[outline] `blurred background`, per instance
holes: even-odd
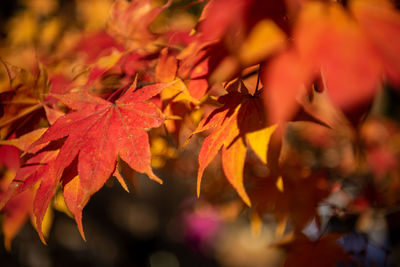
[[[281,226],[275,217],[266,213],[261,217],[246,207],[224,177],[218,156],[210,165],[202,185],[202,196],[197,200],[196,193],[197,156],[204,136],[197,136],[183,149],[178,149],[175,139],[155,133],[152,137],[153,166],[157,175],[163,179],[164,184],[160,185],[122,166],[123,176],[128,182],[130,193],[125,192],[114,177],[104,187],[91,198],[83,213],[83,224],[87,241],[81,238],[75,223],[66,210],[65,204],[54,201],[47,217],[48,245],[43,245],[29,220],[14,238],[9,248],[0,241],[0,265],[39,267],[62,266],[134,266],[163,267],[202,266],[251,267],[281,266],[286,258],[285,250],[278,245],[284,232],[290,232],[290,227]],[[383,116],[385,120],[371,120],[360,129],[362,139],[368,149],[368,162],[356,170],[349,138],[341,133],[334,135],[304,125],[288,127],[285,146],[289,161],[294,165],[299,162],[310,170],[314,168],[328,169],[329,182],[339,184],[338,188],[323,197],[323,201],[317,203],[319,218],[324,226],[324,232],[338,232],[343,234],[338,243],[362,265],[375,266],[399,266],[400,212],[398,207],[400,136],[399,126],[400,112],[400,97],[396,91],[387,86],[374,104],[373,113]],[[2,0],[0,4],[0,57],[15,65],[28,69],[34,68],[38,54],[44,58],[71,46],[77,39],[80,32],[96,32],[106,27],[112,0]],[[168,27],[180,27],[184,30],[190,30],[195,24],[204,5],[203,1],[175,0],[167,11],[162,14],[156,23],[158,30],[163,30],[163,22],[169,17]],[[249,152],[246,171],[256,178],[249,182],[249,187],[256,188],[268,170],[257,161],[254,153]],[[313,241],[321,236],[314,219],[302,232]],[[308,194],[307,185],[299,186],[293,202],[298,206]],[[4,154],[0,154],[1,174],[5,176],[10,168]],[[278,191],[273,183],[274,191],[261,190],[261,199],[267,198]],[[8,83],[6,71],[2,69],[0,75],[0,87]],[[366,209],[365,198],[377,204],[377,209]],[[183,140],[188,137],[194,126],[182,130]],[[274,198],[273,208],[279,205]],[[162,5],[166,1],[153,1]],[[384,162],[396,162],[392,166]],[[381,208],[389,206],[391,210]]]

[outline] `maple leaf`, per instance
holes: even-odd
[[[13,239],[22,227],[30,214],[32,214],[32,205],[34,197],[34,190],[29,190],[35,183],[30,183],[33,179],[27,179],[26,187],[20,184],[24,183],[25,175],[29,176],[34,174],[36,169],[44,166],[20,166],[20,154],[17,147],[6,145],[4,146],[0,146],[0,155],[1,153],[0,168],[3,164],[7,168],[2,177],[0,177],[0,209],[3,216],[2,225],[2,231],[4,234],[4,243],[7,250],[11,250],[11,243]],[[21,148],[24,148],[29,142],[25,136],[20,139],[9,140],[11,145],[17,145]],[[36,161],[35,157],[30,159],[28,164]],[[19,145],[15,140],[22,142]]]
[[[176,74],[178,66],[178,62],[173,55],[168,55],[168,50],[169,49],[165,48],[161,50],[160,54],[156,68],[156,78],[157,82],[171,82],[171,85],[164,89],[161,93],[161,98],[163,102],[163,106],[167,106],[172,104],[174,102],[180,102],[190,106],[190,103],[197,104],[199,103],[198,99],[194,98],[189,91],[185,83],[180,79],[176,77]]]
[[[372,44],[382,60],[385,71],[390,81],[396,85],[400,85],[400,57],[397,52],[400,45],[400,14],[391,1],[383,0],[378,1],[354,0],[350,2],[350,9],[359,23],[363,31]]]
[[[54,123],[56,119],[65,114],[55,106],[58,100],[50,94],[64,94],[76,86],[72,81],[61,75],[53,75],[49,77],[47,70],[41,63],[38,63],[38,68],[37,73],[33,73],[21,68],[2,61],[8,72],[10,86],[9,91],[0,94],[1,104],[3,105],[4,113],[0,120],[0,126],[2,135],[6,136],[15,133],[17,136],[26,133],[28,129],[35,129],[39,119],[41,117],[39,112],[44,109],[47,119],[50,124]],[[13,140],[12,142],[22,143],[28,144],[28,139],[35,141],[31,137],[21,142],[18,140]]]
[[[28,150],[34,141],[38,140],[41,135],[48,129],[46,128],[42,128],[40,129],[34,130],[18,138],[7,140],[0,140],[0,144],[3,145],[10,145],[20,149],[21,150],[25,152],[28,151]],[[39,151],[42,147],[38,147]]]
[[[148,69],[149,67],[150,60],[151,59],[147,58],[147,54],[144,54],[136,52],[131,52],[126,55],[123,59],[122,65],[121,65],[123,72],[130,76],[134,76],[135,74]]]
[[[264,89],[264,99],[268,120],[271,123],[281,123],[286,121],[292,117],[300,107],[297,100],[302,94],[305,87],[305,83],[310,79],[308,74],[306,71],[307,66],[302,65],[298,55],[292,51],[286,51],[273,59],[264,71],[263,83],[265,84]]]
[[[155,70],[156,72],[156,80],[159,82],[170,82],[174,80],[176,75],[178,64],[177,59],[172,55],[168,55],[168,50],[169,49],[165,48],[160,51],[160,55],[158,61],[158,63]]]
[[[0,143],[0,167],[4,167],[8,169],[17,170],[18,170],[19,166],[20,166],[19,157],[19,153],[18,149],[9,144],[5,143]]]
[[[202,177],[205,169],[210,163],[222,147],[222,165],[224,173],[228,180],[236,190],[245,203],[250,206],[250,200],[245,190],[243,182],[243,172],[247,148],[247,143],[252,147],[261,160],[266,162],[267,149],[268,141],[276,126],[266,127],[261,99],[256,96],[250,95],[244,85],[241,81],[236,80],[227,87],[228,94],[221,96],[218,100],[223,106],[215,110],[207,117],[202,120],[197,128],[191,135],[208,130],[214,130],[203,142],[199,156],[199,166],[197,180],[197,194],[200,195],[200,186]]]
[[[276,169],[270,167],[270,171],[268,175],[259,179],[254,179],[249,191],[251,198],[255,202],[254,208],[259,214],[272,213],[278,221],[280,225],[290,223],[291,229],[296,232],[301,232],[308,223],[318,216],[317,209],[323,200],[328,197],[332,190],[332,186],[329,180],[329,171],[323,167],[316,165],[307,159],[304,151],[311,151],[312,144],[318,147],[322,146],[319,142],[331,143],[332,148],[336,146],[334,142],[334,130],[313,122],[290,122],[286,128],[286,133],[282,137],[278,155],[275,156],[279,158]],[[297,134],[305,134],[310,140],[303,137],[296,137]],[[270,150],[273,150],[274,141],[271,141]],[[274,156],[270,154],[267,156]]]
[[[99,190],[113,173],[115,169],[117,157],[128,163],[131,168],[139,172],[147,174],[150,178],[160,183],[163,182],[152,172],[150,149],[148,137],[145,129],[159,127],[164,121],[163,116],[155,105],[147,101],[168,86],[170,84],[157,84],[135,90],[135,84],[128,89],[126,93],[113,103],[84,92],[72,93],[65,95],[59,96],[60,100],[76,111],[59,118],[44,134],[41,138],[32,145],[32,149],[39,145],[65,137],[66,139],[54,161],[48,163],[45,168],[46,173],[41,177],[41,183],[35,198],[34,209],[39,234],[43,240],[41,232],[41,223],[47,207],[66,168],[77,158],[78,162],[77,167],[79,178],[79,188],[76,184],[76,179],[69,182],[64,190],[70,194],[71,190],[77,194],[72,202],[68,196],[68,207],[75,216],[80,231],[83,237],[81,213],[91,195]]]
[[[115,39],[107,33],[103,31],[99,32],[89,33],[82,35],[76,44],[71,51],[72,55],[76,56],[76,52],[77,53],[83,56],[85,64],[92,64],[102,56],[109,54],[111,50],[116,50],[123,51],[123,46],[117,43]]]
[[[208,67],[207,60],[206,60],[196,66],[191,74],[189,83],[188,88],[189,91],[192,96],[198,99],[202,98],[205,94],[209,87],[206,77],[208,73]]]
[[[83,230],[82,221],[82,203],[84,195],[83,189],[81,183],[81,179],[80,181],[79,176],[75,176],[72,180],[65,184],[63,188],[63,194],[66,206],[67,206],[69,210],[74,216],[78,226],[78,228],[83,238],[85,239]]]
[[[205,41],[212,41],[220,39],[225,33],[228,29],[230,25],[236,21],[237,17],[241,18],[244,8],[248,9],[246,1],[236,1],[228,0],[218,1],[214,0],[207,3],[203,11],[199,24],[200,32],[203,33],[201,38]],[[221,10],[227,11],[222,13],[221,14]]]
[[[19,168],[12,181],[6,185],[9,188],[0,194],[0,209],[5,215],[5,219],[2,226],[5,234],[5,243],[6,247],[10,248],[11,242],[14,237],[30,215],[35,225],[41,239],[45,244],[44,235],[48,236],[52,220],[52,211],[48,204],[39,206],[37,204],[43,196],[37,193],[37,188],[35,185],[40,181],[45,181],[49,173],[48,166],[53,163],[58,153],[58,149],[54,151],[45,151],[41,152],[29,159]],[[26,142],[27,140],[22,140]]]
[[[295,32],[296,44],[302,58],[308,60],[309,64],[313,65],[309,71],[320,71],[327,91],[333,103],[340,108],[345,110],[358,105],[361,103],[372,99],[378,88],[382,74],[382,64],[377,54],[355,20],[339,5],[332,4],[328,5],[310,3],[303,8],[296,26]]]
[[[26,128],[35,122],[35,119],[27,120],[21,123],[22,119],[26,118],[34,113],[44,107],[46,101],[45,97],[50,87],[48,80],[47,70],[40,64],[38,66],[38,70],[36,74],[33,74],[28,71],[1,60],[2,63],[7,70],[10,86],[8,92],[4,92],[0,95],[1,103],[4,113],[0,119],[1,137],[6,137],[17,129],[21,129],[23,125]]]
[[[206,57],[205,51],[195,51],[195,56],[191,56],[190,57],[191,53],[187,54],[187,51],[191,51],[189,46],[188,49],[180,54],[178,58],[182,60],[178,70],[178,76],[184,79],[190,78],[189,79],[188,89],[191,95],[196,98],[199,99],[203,97],[207,91],[209,87],[207,80],[207,78],[209,75],[209,61]]]
[[[172,133],[179,142],[179,134],[182,124],[182,120],[193,110],[193,105],[197,106],[199,102],[197,98],[192,96],[192,91],[189,91],[190,87],[188,88],[186,84],[179,78],[177,78],[178,62],[176,58],[171,54],[168,53],[168,48],[161,49],[157,65],[155,69],[156,79],[159,82],[172,82],[172,85],[162,91],[160,95],[162,103],[162,110],[165,115],[171,118],[177,118],[177,119],[165,121],[165,125],[169,133]],[[197,95],[205,93],[205,90],[202,92],[197,91]],[[195,89],[201,89],[199,86]],[[208,87],[206,82],[206,88]]]
[[[245,32],[250,32],[253,26],[266,18],[276,21],[278,25],[282,26],[286,23],[283,18],[283,14],[285,13],[285,4],[281,1],[246,0],[211,0],[204,9],[199,24],[199,30],[202,40],[208,42],[221,39],[226,35],[233,33],[237,36],[239,36]],[[226,12],[221,13],[222,9]]]
[[[110,55],[105,56],[100,58],[93,64],[87,81],[85,85],[87,89],[93,82],[101,77],[115,65],[116,65],[121,58],[122,57],[122,53],[120,51],[116,50],[112,50]]]
[[[285,7],[283,1],[243,0],[216,0],[214,1],[209,1],[204,9],[200,19],[194,41],[184,50],[180,56],[185,59],[188,55],[191,59],[195,55],[204,53],[209,60],[209,79],[211,83],[216,83],[230,80],[244,67],[250,66],[256,64],[274,54],[285,46],[286,38],[283,28],[287,28],[286,23],[282,18],[284,17]],[[223,14],[220,10],[224,10]]]
[[[4,245],[7,250],[11,250],[11,241],[25,222],[31,208],[31,194],[27,192],[27,193],[16,198],[9,202],[6,207],[0,209],[1,210],[2,220],[1,228],[4,236]],[[20,166],[19,152],[17,148],[9,145],[0,145],[0,167],[2,170],[0,177],[0,200],[6,194],[8,185],[9,185],[11,180]]]
[[[152,21],[166,8],[170,5],[172,1],[169,1],[161,7],[154,7],[150,0],[135,0],[129,2],[125,0],[119,0],[114,3],[111,11],[111,15],[108,24],[108,31],[118,39],[122,39],[126,44],[132,48],[137,48],[142,49],[146,48],[151,41],[153,41],[155,36],[148,28]]]
[[[283,53],[276,58],[265,68],[263,80],[264,81],[266,106],[271,122],[281,122],[289,120],[299,107],[297,97],[311,87],[313,81],[320,79],[322,83],[319,89],[326,90],[332,103],[346,113],[352,112],[370,103],[380,87],[382,79],[386,76],[393,84],[398,84],[400,69],[400,59],[394,52],[400,44],[398,38],[393,39],[388,36],[399,36],[400,14],[386,1],[375,1],[355,0],[350,2],[352,14],[339,4],[314,2],[305,3],[301,9],[293,31],[293,45]],[[276,99],[283,99],[282,103]]]
[[[9,200],[9,199],[33,186],[43,174],[46,168],[45,164],[52,160],[56,157],[58,150],[54,151],[38,151],[48,144],[43,144],[38,146],[33,150],[31,147],[32,143],[39,139],[42,134],[47,130],[47,128],[43,128],[32,131],[18,138],[7,140],[0,140],[0,156],[1,154],[6,161],[0,161],[0,166],[4,164],[8,168],[16,170],[15,176],[6,183],[3,183],[7,189],[0,194],[0,210]],[[39,152],[37,155],[30,158],[20,167],[20,154],[18,149],[22,150],[25,154],[30,149],[34,152]]]
[[[25,223],[32,209],[32,205],[33,193],[32,191],[26,191],[11,199],[7,204],[1,211],[3,213],[2,230],[4,237],[4,245],[7,250],[11,250],[11,242]]]
[[[19,198],[19,195],[24,194],[30,190],[37,182],[42,181],[41,186],[47,181],[50,174],[49,168],[57,156],[59,151],[44,151],[29,159],[24,166],[21,167],[16,174],[12,182],[8,185],[8,189],[1,195],[0,202],[0,209],[8,205],[15,198]],[[43,196],[37,192],[33,201],[33,214],[36,218],[36,224],[40,238],[45,243],[42,231],[42,222],[49,204],[50,200],[42,205],[37,205],[42,202]]]

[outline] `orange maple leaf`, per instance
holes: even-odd
[[[200,186],[202,177],[205,169],[210,163],[222,147],[222,165],[225,175],[245,203],[250,206],[251,204],[243,183],[243,172],[247,148],[247,145],[251,146],[262,161],[266,162],[268,141],[276,126],[266,127],[261,99],[254,95],[249,94],[247,89],[241,81],[235,81],[227,87],[228,94],[221,96],[218,100],[223,106],[215,110],[207,117],[202,120],[197,128],[191,135],[208,130],[213,130],[211,134],[205,139],[202,145],[199,156],[199,165],[197,181],[197,194],[200,195]]]

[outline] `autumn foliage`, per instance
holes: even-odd
[[[63,200],[65,212],[74,218],[84,240],[84,207],[112,176],[128,191],[131,179],[123,173],[129,168],[162,185],[157,169],[167,168],[197,181],[197,196],[213,202],[219,197],[232,202],[241,199],[241,212],[247,214],[256,233],[265,214],[272,214],[276,221],[277,246],[287,251],[286,266],[319,266],[354,261],[337,242],[344,235],[326,231],[330,218],[350,214],[362,215],[377,209],[390,210],[398,206],[400,201],[399,150],[400,146],[398,118],[388,110],[384,97],[388,93],[398,95],[400,87],[400,14],[395,3],[388,0],[313,1],[309,0],[236,0],[182,1],[118,0],[114,1],[75,1],[83,16],[62,19],[63,11],[53,6],[56,1],[32,1],[26,12],[10,20],[6,37],[1,47],[0,99],[1,103],[0,134],[0,164],[2,168],[0,184],[0,207],[2,211],[2,226],[6,247],[10,248],[12,239],[30,216],[42,241],[46,243],[45,218],[56,198]],[[313,221],[320,234],[314,238],[304,235],[304,230]],[[346,196],[346,202],[333,203],[329,201],[338,193]],[[322,203],[330,205],[329,214],[322,216],[318,210]],[[214,186],[220,179],[228,181],[232,188]],[[91,13],[91,2],[99,4],[99,14]],[[347,190],[348,183],[357,185],[357,192]],[[179,154],[188,153],[196,156],[183,159]]]

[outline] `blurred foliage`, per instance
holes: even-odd
[[[284,1],[246,0],[176,1],[146,0],[21,0],[0,2],[0,66],[0,194],[2,237],[0,260],[6,266],[147,266],[155,267],[202,266],[336,266],[338,262],[366,266],[397,266],[400,254],[400,124],[400,59],[396,53],[400,48],[400,16],[397,2],[372,0],[333,1],[288,0]],[[134,152],[127,153],[117,139],[119,156],[110,160],[110,170],[98,163],[118,154],[112,149],[89,160],[78,154],[91,145],[98,152],[106,134],[89,141],[71,121],[94,117],[96,111],[109,106],[108,114],[121,109],[127,96],[138,98],[137,121],[131,123],[136,132],[125,137],[135,141]],[[99,119],[96,127],[106,130],[118,128]],[[85,206],[83,223],[87,242],[81,239],[82,210]],[[155,129],[144,119],[157,120],[162,126]],[[157,181],[155,174],[164,180],[162,187],[154,183],[144,174]],[[85,183],[85,172],[98,175]],[[48,245],[44,246],[35,235],[36,230]],[[77,152],[65,153],[68,145]],[[131,193],[122,192],[118,184]]]

